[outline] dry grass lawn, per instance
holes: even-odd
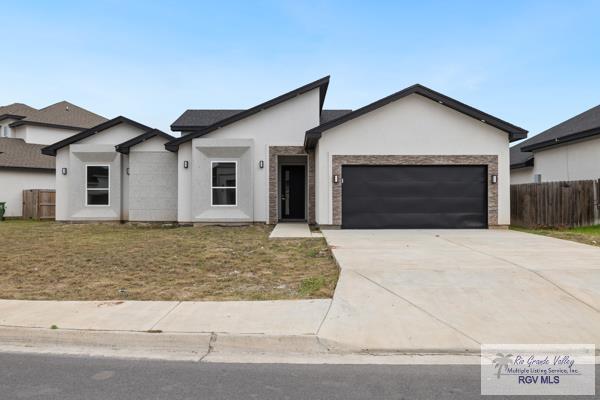
[[[595,246],[600,246],[600,225],[593,226],[565,229],[530,229],[515,227],[511,228],[513,229],[525,232],[543,235],[561,239],[569,240]]]
[[[139,300],[249,300],[319,298],[331,297],[338,277],[338,270],[324,240],[320,238],[312,239],[268,240],[272,227],[261,225],[238,227],[193,227],[159,228],[109,224],[63,224],[14,220],[0,222],[0,299],[102,300],[120,299]]]

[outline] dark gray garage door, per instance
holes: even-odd
[[[342,166],[343,183],[342,188],[342,228],[388,228],[487,228],[487,166]]]

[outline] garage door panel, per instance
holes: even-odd
[[[399,215],[391,215],[388,213],[366,213],[362,214],[358,213],[349,218],[347,227],[345,222],[343,228],[362,229],[417,229],[436,229],[455,229],[458,225],[462,229],[477,229],[481,228],[481,221],[480,214],[458,213],[454,213],[450,215],[446,213],[403,213]],[[403,225],[399,227],[397,221],[401,219]],[[371,223],[365,224],[364,221],[368,219]]]
[[[483,228],[487,226],[487,171],[485,166],[343,166],[342,173],[343,180],[342,189],[342,227],[347,228]]]

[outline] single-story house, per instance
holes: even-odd
[[[528,131],[420,85],[414,85],[356,110],[323,110],[329,82],[328,76],[245,110],[187,110],[171,125],[172,130],[182,134],[177,139],[128,119],[115,119],[43,149],[44,154],[57,156],[57,219],[67,221],[85,220],[172,221],[187,224],[305,221],[314,224],[347,228],[484,228],[510,224],[509,173],[509,142],[525,138]]]
[[[6,202],[6,217],[20,217],[22,213],[22,191],[30,189],[54,189],[56,180],[54,167],[55,158],[41,154],[40,150],[47,145],[66,138],[74,134],[104,121],[104,118],[75,105],[63,101],[38,110],[25,104],[15,103],[0,107],[0,202]]]
[[[543,132],[517,144],[510,149],[511,171],[511,184],[542,182],[584,180],[600,179],[600,104]]]

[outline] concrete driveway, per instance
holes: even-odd
[[[326,230],[324,234],[342,270],[331,307],[319,332],[320,339],[365,350],[404,350],[409,352],[478,351],[481,343],[593,343],[600,349],[600,248],[547,237],[503,230]]]

